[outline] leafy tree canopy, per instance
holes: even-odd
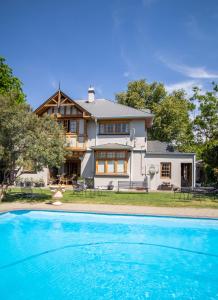
[[[183,149],[190,146],[193,140],[192,123],[189,116],[190,104],[186,99],[184,94],[181,90],[180,92],[175,92],[167,96],[158,104],[155,103],[153,107],[153,111],[155,115],[153,126],[151,130],[150,135],[151,139],[159,139],[157,140],[173,143],[178,147]]]
[[[22,84],[20,80],[16,77],[14,76],[11,68],[5,63],[5,59],[2,57],[0,57],[0,95],[11,96],[13,96],[13,99],[18,103],[22,103],[26,101],[25,99],[26,99],[22,89]]]
[[[196,87],[193,94],[192,100],[197,101],[198,113],[194,120],[194,132],[197,146],[196,149],[200,154],[200,158],[204,161],[207,180],[209,182],[218,182],[218,85],[213,82],[212,85],[212,90],[202,93],[200,89]]]
[[[127,105],[138,109],[142,109],[146,108],[149,109],[153,109],[154,104],[160,103],[159,102],[163,99],[164,99],[167,93],[163,84],[155,82],[151,83],[152,84],[147,83],[144,79],[141,80],[129,82],[127,89],[127,91],[116,94],[116,101],[121,104]]]
[[[143,80],[129,82],[126,92],[116,94],[116,100],[118,103],[127,105],[139,109],[151,109],[154,114],[154,119],[152,128],[149,131],[149,138],[164,141],[171,142],[181,147],[185,148],[185,144],[190,144],[193,139],[192,132],[192,123],[189,117],[189,111],[193,109],[192,103],[186,99],[184,91],[181,90],[168,94],[163,84],[161,83],[154,82],[150,84]],[[190,149],[190,145],[187,145]]]
[[[13,183],[16,178],[27,165],[31,165],[35,171],[40,171],[46,166],[54,166],[59,167],[64,161],[65,152],[64,147],[64,134],[57,122],[49,117],[39,117],[31,111],[30,107],[25,103],[17,104],[12,97],[1,96],[0,99],[2,105],[0,107],[0,159],[4,164],[4,180],[2,186],[2,191],[4,191],[4,186],[6,186]]]
[[[193,94],[192,100],[197,101],[198,105],[198,110],[199,112],[194,121],[194,128],[196,135],[196,137],[197,141],[202,143],[207,142],[205,143],[218,139],[218,85],[214,83],[212,83],[212,91],[208,91],[202,94],[200,89],[196,87],[194,89],[194,96]]]

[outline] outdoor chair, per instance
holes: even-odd
[[[177,188],[173,188],[174,194],[174,199],[176,199],[176,198],[180,200],[182,199],[185,200],[189,200],[190,198],[190,194],[192,190],[190,187],[180,187],[182,188],[175,187]]]
[[[178,187],[174,187],[173,189],[174,195],[174,199],[177,199],[175,198],[180,199],[181,199],[182,193],[181,194],[181,189]]]
[[[85,183],[78,183],[77,185],[73,187],[73,192],[78,193],[82,193],[87,191],[87,187]]]
[[[49,183],[51,185],[58,184],[58,178],[50,178]]]
[[[181,187],[181,192],[183,195],[183,199],[186,200],[190,200],[190,196],[192,191],[192,188],[190,187]]]
[[[203,198],[209,197],[213,197],[214,201],[216,199],[217,193],[217,189],[213,187],[196,187],[198,188],[194,188],[192,192],[193,197],[202,199]]]

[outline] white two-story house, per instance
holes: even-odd
[[[66,179],[66,183],[70,183],[72,178],[81,177],[88,179],[93,179],[95,186],[102,186],[106,187],[111,184],[116,188],[119,181],[138,181],[142,182],[146,180],[150,189],[153,190],[160,188],[163,183],[177,186],[186,185],[193,186],[195,181],[195,155],[192,153],[182,153],[174,151],[167,144],[156,141],[148,141],[147,136],[147,130],[152,126],[153,114],[148,110],[139,110],[104,99],[95,99],[95,92],[93,88],[89,88],[88,93],[88,99],[84,100],[78,100],[72,99],[60,90],[53,95],[40,106],[36,109],[35,113],[39,115],[47,114],[53,116],[64,126],[66,134],[66,147],[68,151],[65,164],[58,170],[55,168],[49,169],[45,168],[44,171],[36,174],[29,174],[28,177],[37,178],[42,178],[47,184],[58,176]],[[22,174],[24,178],[27,174]]]

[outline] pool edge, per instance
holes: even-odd
[[[27,212],[35,211],[50,212],[73,213],[90,214],[118,216],[125,216],[146,217],[155,217],[162,218],[191,219],[210,220],[214,220],[218,221],[218,217],[202,216],[179,215],[174,215],[147,213],[133,213],[125,212],[127,213],[121,212],[99,211],[79,210],[59,209],[53,208],[55,209],[37,208],[13,208],[15,209],[0,210],[0,215],[7,213],[19,211],[29,211]]]

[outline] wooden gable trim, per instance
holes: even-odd
[[[66,99],[63,100],[63,106],[69,106],[67,105],[74,106],[79,110],[80,110],[83,115],[84,115],[84,113],[90,117],[91,115],[90,113],[78,104],[72,99],[63,92],[60,90],[58,91],[45,101],[34,111],[37,115],[41,115],[47,107],[53,107],[58,106],[58,104],[62,106],[61,100],[61,96],[62,96]],[[58,95],[58,101],[55,99],[53,98],[57,97]],[[68,99],[69,103],[65,103]],[[53,101],[53,103],[49,103],[52,101]]]

